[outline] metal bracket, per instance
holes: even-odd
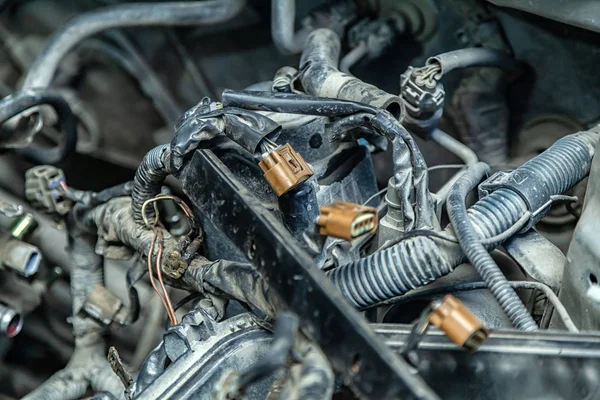
[[[378,340],[366,322],[319,269],[290,233],[275,218],[232,174],[224,164],[209,150],[201,150],[196,152],[178,176],[185,193],[199,210],[207,215],[215,225],[227,235],[264,277],[286,308],[300,317],[303,332],[318,344],[327,356],[335,370],[342,374],[345,383],[362,398],[379,399],[438,399],[438,397],[418,375],[414,375],[406,361],[393,354],[387,346]]]

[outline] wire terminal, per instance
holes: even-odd
[[[320,230],[321,235],[331,236],[349,241],[366,234],[374,233],[378,225],[378,217],[377,210],[372,207],[368,207],[353,203],[338,201],[337,202],[321,207],[321,213],[317,220]]]
[[[265,178],[278,196],[282,195],[301,184],[314,174],[308,163],[288,144],[286,144],[273,150],[265,156],[259,165],[263,172]]]

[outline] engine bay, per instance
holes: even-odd
[[[0,0],[0,399],[138,399],[600,399],[600,257],[597,242],[600,201],[600,160],[593,158],[600,138],[600,100],[592,92],[600,83],[596,69],[600,6],[585,1],[421,0],[231,0],[126,2],[118,0]]]

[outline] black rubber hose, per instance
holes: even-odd
[[[330,127],[330,134],[329,141],[343,141],[348,135],[354,129],[362,127],[369,126],[373,115],[366,113],[358,113],[340,119],[332,123]]]
[[[109,60],[115,63],[134,79],[136,80],[144,94],[151,100],[155,108],[160,114],[165,121],[173,124],[182,113],[181,108],[168,90],[138,51],[134,48],[127,49],[121,44],[122,49],[113,44],[100,40],[89,39],[85,41],[78,49],[83,54],[96,59]],[[130,41],[120,32],[113,32],[116,34],[113,38],[123,35],[123,40]]]
[[[38,164],[55,164],[63,160],[70,154],[74,152],[77,144],[77,124],[76,119],[68,103],[58,92],[47,89],[28,90],[9,96],[0,101],[0,125],[4,123],[11,118],[34,107],[41,105],[50,105],[56,111],[63,134],[63,142],[60,146],[50,149],[35,145],[31,145],[27,148],[19,150],[21,154],[30,160]],[[14,138],[18,133],[13,130],[4,130],[0,129],[0,147],[2,147],[2,142],[11,141],[15,141],[20,142],[19,138]]]
[[[282,312],[277,318],[274,328],[274,337],[269,352],[251,367],[240,375],[239,380],[239,387],[244,388],[266,376],[270,375],[286,365],[288,358],[293,347],[295,336],[299,326],[299,320],[297,316],[288,312]]]
[[[455,183],[450,192],[447,202],[447,209],[449,217],[464,254],[478,272],[515,327],[527,331],[534,331],[538,329],[537,325],[521,300],[487,250],[480,240],[481,238],[474,229],[467,213],[465,202],[468,194],[477,187],[483,178],[491,172],[491,168],[482,161],[469,167]]]
[[[551,200],[550,196],[562,193],[575,185],[589,173],[594,150],[600,136],[600,126],[591,131],[578,133],[562,138],[547,150],[526,163],[511,173],[507,184],[481,199],[469,209],[467,215],[480,238],[489,238],[504,232],[511,227],[527,212],[535,211]],[[328,275],[346,298],[357,307],[366,307],[425,285],[451,272],[454,268],[466,259],[458,245],[435,237],[420,237],[410,237],[395,245],[351,263],[331,270]],[[545,216],[544,212],[539,212],[533,222]],[[488,250],[492,250],[492,244]]]
[[[437,55],[428,59],[425,65],[438,65],[440,69],[440,73],[434,78],[439,79],[444,75],[454,70],[459,69],[475,67],[492,67],[502,69],[512,73],[517,74],[522,71],[522,65],[509,54],[503,51],[489,48],[477,47],[461,49]]]
[[[217,24],[229,20],[237,15],[244,8],[245,0],[214,0],[210,1],[143,3],[121,4],[103,8],[79,15],[58,31],[54,33],[28,72],[23,85],[23,89],[45,87],[49,86],[61,61],[76,45],[86,38],[103,31],[116,28],[150,26],[201,26]]]
[[[225,89],[222,94],[222,102],[225,107],[235,107],[261,111],[268,111],[281,113],[302,114],[335,117],[339,117],[346,116],[361,112],[376,115],[379,111],[377,108],[364,104],[352,101],[312,96],[308,95],[275,92],[267,91],[238,90]]]
[[[185,111],[143,56],[126,34],[118,31],[109,31],[106,35],[117,43],[123,50],[126,54],[125,59],[115,59],[121,66],[136,79],[142,90],[152,101],[153,105],[167,123],[171,125],[175,124],[183,112]]]
[[[148,152],[142,161],[135,174],[133,187],[131,196],[132,198],[132,208],[135,221],[139,224],[144,224],[144,219],[142,213],[142,208],[144,203],[161,193],[162,184],[166,178],[170,173],[170,144],[164,144],[156,147]],[[155,218],[155,212],[153,207],[147,207],[145,211],[145,215],[150,222]]]
[[[306,92],[315,96],[348,100],[366,104],[389,111],[394,117],[398,118],[402,117],[404,107],[401,99],[397,96],[386,92],[351,75],[343,73],[338,69],[338,65],[341,48],[341,42],[339,36],[332,30],[323,28],[313,31],[308,37],[300,61],[300,80]]]

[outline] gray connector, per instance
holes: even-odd
[[[55,213],[61,215],[65,215],[71,210],[72,202],[61,194],[59,187],[65,180],[63,171],[55,167],[48,165],[42,165],[31,168],[25,173],[25,194],[28,201],[35,207],[49,213]]]

